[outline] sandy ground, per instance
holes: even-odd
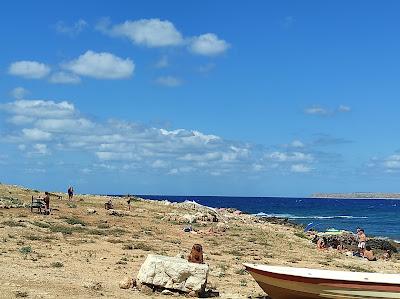
[[[317,268],[394,273],[400,273],[399,255],[393,256],[392,260],[372,262],[347,256],[334,250],[319,251],[302,233],[300,229],[276,224],[255,222],[255,218],[248,215],[225,214],[229,228],[226,232],[216,233],[208,232],[216,223],[208,222],[194,224],[198,234],[184,233],[182,228],[186,225],[163,218],[171,213],[182,215],[195,213],[189,209],[145,201],[134,202],[128,215],[121,217],[109,215],[103,207],[107,197],[82,195],[75,196],[73,201],[69,202],[63,193],[64,199],[60,200],[52,197],[51,202],[53,213],[47,216],[33,213],[27,208],[0,209],[0,298],[16,298],[20,297],[37,298],[156,298],[163,296],[158,293],[146,295],[134,289],[125,290],[119,288],[119,281],[128,276],[135,277],[147,254],[152,253],[174,256],[181,254],[187,256],[193,244],[198,243],[203,245],[205,261],[210,267],[208,287],[218,290],[222,298],[256,298],[265,295],[242,266],[244,262]],[[0,196],[9,196],[30,204],[31,195],[43,194],[16,186],[0,185]],[[127,210],[126,200],[114,200],[115,209]],[[96,214],[88,214],[87,208],[96,210]]]

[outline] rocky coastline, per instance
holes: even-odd
[[[149,256],[155,257],[157,262],[167,257],[166,262],[188,258],[195,243],[203,245],[204,263],[208,265],[207,281],[204,290],[221,298],[243,299],[248,298],[268,298],[245,269],[242,263],[250,263],[337,270],[392,273],[400,273],[399,253],[394,252],[390,261],[382,261],[380,252],[389,244],[385,242],[372,243],[377,253],[378,261],[372,263],[365,260],[344,255],[336,250],[318,250],[313,242],[313,236],[306,233],[302,227],[284,218],[262,217],[246,214],[232,208],[216,209],[202,206],[192,202],[176,203],[135,198],[128,207],[127,198],[77,194],[69,201],[64,193],[54,192],[50,202],[52,213],[48,216],[29,209],[32,196],[36,197],[44,193],[12,185],[0,184],[0,283],[0,293],[7,298],[23,297],[42,298],[56,298],[61,294],[69,298],[155,298],[167,295],[185,298],[187,291],[195,291],[187,281],[182,281],[182,290],[175,292],[157,287],[150,287],[142,274],[149,272],[142,268]],[[104,204],[112,200],[113,208],[106,210]],[[159,280],[159,284],[168,288],[169,281]],[[354,240],[347,239],[350,245],[354,246]],[[184,262],[181,268],[186,271]],[[142,284],[133,284],[137,280]]]

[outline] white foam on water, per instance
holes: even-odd
[[[254,214],[252,215],[258,216],[283,218],[294,219],[343,219],[368,219],[368,217],[366,216],[357,216],[345,215],[325,216],[318,216],[314,215],[306,216],[300,216],[289,214],[269,214],[261,212],[260,213]]]

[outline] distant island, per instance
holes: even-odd
[[[315,193],[311,195],[311,198],[331,198],[350,199],[400,199],[400,193],[393,193],[373,192],[353,192],[349,193]]]

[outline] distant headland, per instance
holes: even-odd
[[[331,198],[350,199],[400,199],[400,193],[393,193],[373,192],[353,192],[349,193],[315,193],[310,196],[313,198]]]

